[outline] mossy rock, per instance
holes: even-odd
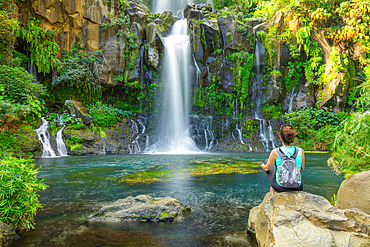
[[[136,197],[131,196],[123,199],[118,200],[112,204],[104,207],[95,214],[89,217],[87,221],[101,221],[112,222],[129,221],[152,222],[158,222],[162,221],[167,222],[171,222],[180,220],[187,216],[191,210],[189,207],[185,206],[175,199],[170,197],[156,198],[146,195],[140,195]]]

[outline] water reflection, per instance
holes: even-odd
[[[236,246],[256,246],[254,242],[246,232],[249,210],[260,203],[270,187],[266,176],[263,172],[243,175],[239,174],[219,175],[213,175],[201,177],[193,177],[176,175],[170,181],[147,184],[140,184],[132,185],[118,182],[122,177],[140,171],[144,172],[150,170],[173,169],[179,170],[197,163],[207,162],[214,163],[231,163],[246,160],[257,161],[261,162],[267,157],[268,153],[249,153],[245,154],[211,154],[189,155],[139,155],[84,157],[69,157],[47,160],[43,159],[37,160],[37,164],[41,166],[40,177],[44,178],[49,187],[46,191],[41,192],[40,200],[44,204],[44,208],[38,212],[36,219],[36,229],[22,235],[22,239],[10,246],[197,246],[224,246],[234,240]],[[192,208],[191,216],[182,222],[168,223],[139,223],[135,222],[115,224],[102,223],[86,224],[86,218],[103,206],[118,199],[140,194],[147,194],[154,197],[162,197],[169,196],[177,199]],[[343,178],[335,175],[326,165],[328,155],[322,154],[306,154],[307,167],[303,174],[304,190],[313,193],[329,198],[336,193]]]

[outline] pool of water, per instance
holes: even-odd
[[[35,221],[36,225],[35,229],[22,234],[22,239],[11,244],[10,246],[223,246],[225,239],[231,241],[240,237],[247,239],[248,243],[242,246],[257,246],[246,232],[249,210],[262,202],[264,196],[270,189],[268,180],[261,168],[259,173],[247,174],[211,175],[202,177],[178,176],[174,175],[170,181],[132,185],[118,182],[122,177],[141,171],[170,169],[175,170],[180,170],[198,163],[208,162],[217,163],[233,163],[247,160],[261,162],[269,155],[265,153],[225,154],[214,154],[205,153],[188,155],[134,155],[112,156],[69,157],[50,159],[36,159],[36,165],[41,166],[39,175],[50,188],[40,192],[40,200],[45,207],[38,211]],[[191,207],[192,211],[190,217],[180,222],[168,223],[140,223],[136,222],[108,223],[86,223],[87,217],[105,205],[128,196],[136,196],[141,194],[147,194],[154,197],[163,197],[170,196]],[[306,169],[303,174],[304,191],[323,196],[329,199],[338,189],[344,177],[335,175],[326,164],[329,154],[306,154]]]

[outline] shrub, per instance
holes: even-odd
[[[336,171],[345,173],[345,177],[348,177],[356,173],[370,169],[370,113],[368,109],[370,102],[370,95],[369,91],[370,85],[370,67],[364,68],[364,82],[359,87],[360,96],[355,104],[359,107],[360,111],[355,113],[354,113],[343,122],[344,128],[336,134],[334,142],[332,157],[328,161],[328,165],[334,168]]]
[[[35,94],[42,95],[46,92],[44,88],[41,84],[32,83],[33,76],[28,73],[24,68],[14,68],[4,65],[0,65],[0,102],[5,102],[12,105],[16,108],[21,108],[23,105],[23,108],[29,108],[29,111],[22,111],[28,113],[29,112],[34,114],[37,116],[41,116],[40,114],[42,110],[42,105],[40,101]],[[14,111],[15,115],[18,115],[16,109]],[[10,115],[9,111],[8,109],[6,114]]]
[[[285,114],[285,119],[289,120],[294,129],[296,130],[298,139],[302,148],[308,150],[314,150],[318,151],[329,150],[333,142],[336,133],[341,127],[340,122],[341,124],[340,118],[333,113],[332,112],[328,112],[322,109],[318,110],[314,108],[303,108],[289,114]]]
[[[28,229],[33,228],[34,223],[33,220],[37,210],[43,206],[39,203],[37,191],[46,189],[48,187],[43,182],[36,177],[38,170],[32,163],[31,159],[19,159],[9,156],[5,156],[0,162],[0,177],[1,181],[0,186],[0,221],[10,225],[17,229]]]
[[[98,101],[98,102],[95,103],[90,105],[89,110],[90,114],[92,117],[95,124],[102,127],[113,127],[120,119],[124,117],[128,117],[132,116],[132,112],[130,111],[124,111]]]

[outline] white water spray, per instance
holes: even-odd
[[[64,127],[58,131],[56,135],[57,151],[59,156],[68,156],[66,147],[65,143],[63,139],[63,131]]]
[[[50,135],[48,131],[49,123],[48,121],[43,118],[42,119],[42,125],[37,129],[35,131],[37,135],[43,146],[43,152],[42,157],[57,157],[51,146],[50,141]]]
[[[182,12],[186,4],[194,2],[191,0],[154,0],[153,3],[153,8],[152,12],[155,13],[161,13],[165,11],[171,11],[175,16],[182,17]],[[213,0],[208,0],[204,2],[207,3],[211,5],[213,10],[214,10]]]

